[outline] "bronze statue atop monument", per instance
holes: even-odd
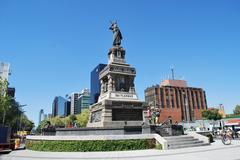
[[[113,46],[120,46],[121,45],[121,41],[123,37],[122,36],[121,32],[116,21],[115,22],[111,22],[111,25],[109,29],[113,31]]]

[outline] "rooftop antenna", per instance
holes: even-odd
[[[176,79],[174,77],[174,65],[171,65],[170,68],[171,68],[172,76],[172,80]]]

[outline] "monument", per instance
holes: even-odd
[[[101,92],[97,103],[93,104],[90,108],[90,117],[88,122],[87,127],[97,127],[112,128],[116,127],[118,128],[137,127],[141,128],[144,124],[145,126],[146,107],[144,107],[143,102],[139,100],[137,94],[135,90],[134,81],[136,74],[136,70],[128,64],[126,63],[125,54],[125,49],[121,45],[122,35],[117,23],[113,21],[109,29],[113,31],[113,45],[110,49],[108,53],[108,65],[101,71],[99,76],[101,87]]]

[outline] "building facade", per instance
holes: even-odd
[[[71,94],[70,98],[71,106],[70,110],[70,114],[72,114],[72,115],[80,113],[80,108],[78,106],[78,99],[80,95],[80,93],[76,92],[75,92]]]
[[[90,103],[90,94],[88,89],[84,89],[80,95],[78,99],[78,105],[80,109],[80,114],[82,110],[85,109],[89,109]]]
[[[71,107],[71,102],[70,101],[66,101],[64,105],[65,105],[64,108],[64,115],[66,116],[70,115]]]
[[[86,109],[86,108],[88,109],[90,105],[90,94],[89,89],[83,89],[85,90],[81,90],[83,91],[78,93],[79,92],[72,93],[70,98],[71,102],[70,103],[71,107],[70,107],[71,109],[70,114],[80,114],[82,109]]]
[[[108,65],[104,64],[100,64],[94,68],[91,73],[91,77],[89,78],[91,78],[90,95],[90,103],[92,104],[97,103],[100,93],[101,89],[100,86],[99,73]]]
[[[52,105],[52,115],[53,117],[57,116],[64,117],[65,103],[66,101],[67,100],[60,96],[57,97],[55,97]]]
[[[201,113],[202,111],[207,109],[207,104],[205,91],[203,89],[199,88],[189,87],[187,86],[187,82],[182,80],[165,80],[159,85],[153,86],[146,89],[145,92],[145,100],[149,106],[150,107],[160,111],[160,113],[159,122],[162,123],[167,120],[167,119],[171,115],[173,122],[189,122],[197,120],[202,119]]]

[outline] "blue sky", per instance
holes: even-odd
[[[99,63],[107,63],[107,53],[112,44],[112,33],[108,29],[110,25],[109,20],[117,20],[123,35],[122,45],[126,50],[127,62],[137,68],[136,87],[139,97],[144,101],[144,89],[149,86],[157,84],[170,73],[170,66],[175,65],[176,76],[183,76],[188,82],[189,86],[202,88],[206,91],[208,106],[214,106],[223,103],[228,114],[232,112],[234,106],[240,103],[240,70],[240,1],[234,0],[203,0],[199,1],[185,0],[171,0],[167,1],[159,0],[133,0],[129,1],[91,0],[82,1],[78,0],[43,0],[39,1],[15,0],[0,0],[0,61],[11,63],[12,74],[10,78],[10,84],[16,88],[16,99],[22,104],[29,105],[24,108],[28,117],[38,124],[38,113],[42,107],[46,113],[51,113],[51,107],[54,97],[59,95],[64,96],[69,93],[90,87],[90,71]]]

